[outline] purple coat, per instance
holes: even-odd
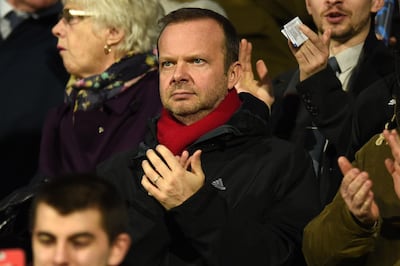
[[[106,102],[103,106],[103,110],[77,111],[75,115],[75,122],[72,121],[72,107],[65,104],[49,112],[43,129],[39,162],[39,173],[48,176],[52,176],[78,172],[88,172],[94,170],[97,164],[103,161],[115,153],[130,150],[138,145],[142,140],[147,129],[147,121],[158,114],[161,109],[159,90],[158,71],[152,71],[124,92]]]

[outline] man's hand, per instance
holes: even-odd
[[[245,39],[242,39],[240,44],[239,57],[239,61],[242,67],[242,74],[237,84],[235,84],[235,87],[238,92],[247,92],[258,98],[267,104],[270,110],[272,105],[274,101],[274,96],[273,92],[272,83],[268,75],[268,70],[263,60],[258,60],[256,63],[256,68],[259,79],[255,81],[251,62],[252,44]]]
[[[146,191],[156,199],[168,210],[180,205],[198,191],[203,185],[205,180],[205,176],[201,166],[201,162],[200,158],[201,154],[200,150],[196,151],[190,158],[187,153],[179,157],[175,157],[164,145],[159,145],[155,148],[159,155],[151,149],[146,152],[147,160],[142,161],[142,167],[144,171],[144,175],[141,182]]]
[[[329,47],[331,31],[330,29],[326,30],[321,36],[314,32],[308,27],[305,24],[300,25],[300,29],[309,39],[305,42],[299,47],[294,47],[289,40],[289,47],[291,51],[295,57],[299,65],[300,77],[300,82],[306,79],[327,67],[329,55]]]
[[[186,169],[190,166],[190,162],[189,158],[190,160],[189,152],[185,150],[184,150],[181,155],[175,155],[175,158],[179,161],[180,165]]]
[[[358,168],[353,168],[350,162],[344,157],[340,157],[338,161],[340,168],[344,176],[342,182],[340,189],[340,193],[348,208],[355,218],[360,222],[365,225],[369,226],[374,224],[378,220],[379,216],[379,209],[377,205],[374,200],[374,195],[372,191],[372,183],[367,172],[361,172]]]
[[[388,171],[392,176],[394,184],[394,188],[396,193],[400,200],[400,140],[398,134],[396,130],[384,130],[383,134],[385,138],[391,149],[392,153],[394,159],[389,159],[389,158],[385,160],[385,164]]]

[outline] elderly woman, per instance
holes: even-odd
[[[65,89],[65,103],[49,113],[43,131],[40,155],[40,173],[31,185],[19,189],[0,201],[0,247],[20,247],[26,249],[29,258],[30,250],[26,221],[26,203],[34,193],[42,176],[52,177],[75,172],[87,172],[93,170],[97,164],[117,152],[132,149],[142,140],[148,119],[158,114],[161,108],[158,86],[157,64],[153,50],[158,34],[158,19],[162,17],[164,12],[158,0],[64,0],[64,8],[59,21],[53,28],[53,33],[58,39],[57,46],[66,69],[72,75]]]
[[[64,66],[71,75],[65,91],[65,103],[49,113],[43,131],[39,168],[41,174],[51,176],[74,172],[85,172],[93,170],[98,163],[104,160],[114,153],[131,149],[137,146],[145,134],[147,120],[160,112],[161,104],[159,98],[157,65],[154,47],[158,33],[158,19],[165,14],[158,0],[121,0],[117,1],[97,0],[64,0],[64,8],[59,21],[53,28],[53,33],[58,39],[57,47],[63,60]]]

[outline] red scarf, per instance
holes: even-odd
[[[185,125],[179,122],[174,118],[170,114],[164,107],[161,113],[161,116],[157,123],[157,136],[159,143],[164,145],[170,149],[173,154],[180,155],[184,149],[203,135],[208,132],[226,123],[240,106],[241,102],[235,89],[231,89],[225,98],[218,106],[218,107],[202,119],[190,125]]]

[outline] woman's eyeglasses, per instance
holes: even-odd
[[[88,17],[93,16],[93,13],[88,11],[71,9],[66,8],[65,10],[64,8],[59,17],[59,19],[60,19],[64,20],[66,23],[70,25],[73,24],[79,20],[76,19],[83,19],[84,17]]]

